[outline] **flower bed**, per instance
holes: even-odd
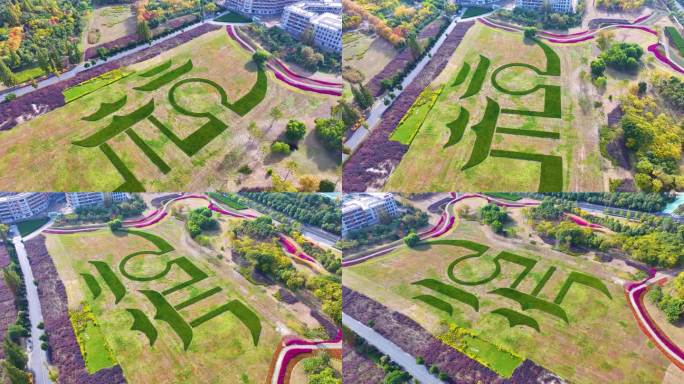
[[[422,356],[426,366],[435,365],[443,372],[460,383],[474,384],[478,382],[492,384],[525,384],[539,382],[550,382],[542,379],[550,380],[555,377],[552,373],[531,361],[526,360],[516,368],[509,379],[505,379],[499,376],[493,371],[475,360],[447,345],[432,335],[417,323],[403,314],[394,311],[360,293],[343,286],[343,312],[366,325],[372,319],[375,324],[373,329],[412,356]]]
[[[38,284],[38,291],[45,328],[45,332],[50,335],[50,349],[51,363],[58,368],[60,375],[60,383],[71,384],[122,384],[126,383],[120,366],[102,369],[93,374],[88,373],[70,320],[68,316],[68,302],[65,288],[59,276],[45,245],[45,238],[41,235],[24,243],[34,277]]]
[[[389,140],[389,136],[420,94],[445,67],[468,30],[473,26],[475,22],[463,22],[457,24],[453,31],[448,35],[443,43],[433,56],[431,60],[385,112],[380,123],[371,132],[366,139],[346,162],[343,168],[343,184],[344,192],[364,192],[368,187],[380,182],[401,159],[408,149],[406,145]],[[368,172],[371,168],[374,172]]]

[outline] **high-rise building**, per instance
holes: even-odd
[[[299,2],[285,7],[280,23],[282,28],[296,37],[300,37],[305,31],[310,29],[312,32],[313,44],[327,51],[341,52],[342,48],[342,18],[341,20],[342,7],[341,2],[332,0],[326,0],[322,1],[309,1]]]
[[[398,213],[398,207],[392,193],[359,193],[345,195],[342,205],[342,229],[343,235],[350,231],[359,229],[379,223],[382,216],[386,215],[390,217],[395,217]]]
[[[48,202],[48,193],[27,192],[19,193],[0,192],[0,222],[5,223],[12,223],[39,216],[44,216],[47,214]]]
[[[108,198],[113,202],[118,202],[126,200],[129,198],[129,194],[122,192],[114,192],[110,193],[98,192],[70,192],[65,194],[66,196],[67,205],[72,208],[75,208],[83,206],[103,206]]]
[[[254,16],[259,16],[278,15],[282,13],[284,8],[288,5],[297,2],[297,0],[226,0],[224,4],[228,9],[245,15]]]
[[[516,6],[522,8],[537,9],[541,8],[544,4],[548,4],[555,12],[564,13],[571,13],[575,11],[577,4],[577,0],[516,0]]]

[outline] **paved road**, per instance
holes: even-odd
[[[415,358],[401,349],[401,348],[384,337],[371,328],[365,325],[343,312],[342,317],[342,323],[361,337],[365,339],[368,343],[376,347],[379,351],[388,356],[422,384],[444,384],[439,379],[429,373],[427,368],[423,365],[417,364]]]
[[[316,227],[306,224],[302,223],[302,235],[307,238],[315,242],[323,244],[329,247],[334,247],[336,243],[340,240],[340,237]]]
[[[48,372],[47,353],[40,348],[41,342],[39,338],[44,332],[37,327],[43,320],[37,287],[34,283],[34,278],[30,266],[24,245],[20,236],[16,235],[13,240],[17,253],[21,269],[27,288],[27,296],[31,326],[31,339],[32,347],[29,351],[28,368],[34,372],[34,384],[52,384]],[[13,226],[13,232],[18,234],[17,226]]]

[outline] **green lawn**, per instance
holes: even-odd
[[[39,228],[46,224],[50,219],[46,217],[44,218],[40,218],[28,220],[16,223],[19,231],[22,237],[27,235],[35,231]]]
[[[468,18],[477,16],[485,14],[492,11],[492,10],[493,9],[486,7],[469,6],[464,13],[462,17],[463,18]]]
[[[213,199],[221,203],[226,205],[231,208],[238,210],[244,210],[248,208],[247,206],[243,204],[237,199],[235,195],[226,193],[221,193],[209,192],[206,194]]]
[[[239,14],[233,12],[229,12],[215,18],[214,20],[219,22],[236,23],[248,23],[252,21],[251,19],[243,16]]]
[[[85,341],[84,348],[86,352],[86,359],[85,361],[88,372],[93,373],[105,368],[111,367],[116,364],[106,347],[107,343],[105,338],[100,328],[92,323],[90,322],[82,336]]]

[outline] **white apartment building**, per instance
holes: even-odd
[[[48,206],[49,193],[40,193],[32,192],[16,193],[0,192],[0,222],[9,224],[38,216],[45,216]]]
[[[297,0],[226,0],[224,3],[227,9],[249,16],[259,16],[278,15],[282,13],[284,8],[288,5],[297,2]]]
[[[342,6],[340,1],[333,0],[299,2],[288,6],[284,9],[280,24],[282,28],[294,36],[299,37],[302,33],[308,29],[312,29],[313,33],[313,43],[317,46],[328,51],[341,52],[342,48],[342,18],[341,20]]]
[[[517,7],[533,9],[540,9],[546,2],[555,12],[564,13],[570,13],[575,12],[577,5],[577,0],[516,0],[516,5]]]
[[[74,192],[72,193],[65,193],[66,197],[67,205],[72,208],[76,208],[82,206],[104,206],[106,200],[110,198],[112,202],[118,202],[126,200],[129,198],[129,194],[122,192],[114,192],[110,193],[98,192]]]
[[[392,193],[359,193],[345,195],[342,204],[342,229],[343,235],[350,231],[359,229],[379,223],[380,217],[386,215],[393,217],[398,214],[398,207],[396,202]]]

